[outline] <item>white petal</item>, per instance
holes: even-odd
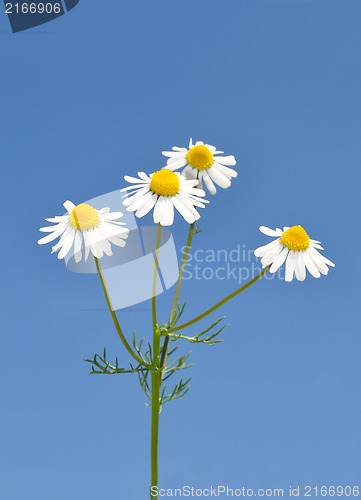
[[[162,151],[162,155],[163,155],[170,158],[176,157],[176,158],[180,156],[185,156],[186,152],[187,154],[187,150],[186,148],[182,148],[172,147],[173,151]]]
[[[257,257],[262,257],[268,252],[273,249],[275,249],[280,245],[279,240],[278,238],[277,240],[273,240],[273,241],[267,244],[257,248],[254,252],[254,255]]]
[[[280,236],[282,235],[282,231],[278,228],[275,230],[273,230],[269,228],[264,226],[260,226],[259,229],[262,233],[267,235],[270,236]]]
[[[335,264],[331,261],[322,255],[320,254],[321,257],[326,264],[332,267],[335,267]]]
[[[119,218],[123,217],[123,213],[119,211],[120,212],[115,212],[109,213],[104,215],[103,219],[108,221],[113,220],[119,219]]]
[[[183,167],[183,166],[187,164],[186,160],[183,160],[179,161],[170,163],[168,162],[164,168],[163,166],[163,170],[165,168],[173,171]]]
[[[174,220],[174,208],[173,204],[172,199],[171,197],[165,197],[165,207],[163,212],[163,216],[160,221],[161,226],[169,226],[173,224]]]
[[[209,191],[212,195],[216,194],[216,188],[213,183],[207,172],[201,172],[200,175],[200,179],[203,180],[204,180],[205,185]]]
[[[143,196],[148,192],[150,191],[148,186],[146,186],[138,190],[133,194],[134,193],[130,194],[128,192],[128,197],[126,198],[122,201],[123,205],[127,207],[127,206],[131,205],[134,201]]]
[[[203,189],[201,189],[193,187],[189,187],[185,185],[184,186],[180,187],[180,188],[179,192],[183,192],[196,197],[200,199],[207,194],[205,192]],[[202,200],[205,201],[206,203],[206,200]]]
[[[283,246],[279,244],[273,248],[263,255],[263,256],[261,260],[262,266],[265,267],[273,263],[281,252],[282,252],[283,248]]]
[[[303,259],[306,266],[311,275],[315,277],[315,278],[319,278],[320,276],[320,274],[311,257],[308,252],[308,250],[307,249],[304,253],[303,251]]]
[[[109,214],[110,210],[110,207],[105,207],[101,209],[98,212],[99,215],[102,215]]]
[[[309,246],[308,250],[309,254],[318,270],[323,274],[326,275],[328,274],[329,270],[324,260],[322,255],[313,248]]]
[[[151,177],[146,174],[147,173],[142,172],[138,172],[138,174],[139,178],[147,182],[150,182],[151,181]]]
[[[61,259],[67,255],[71,248],[73,244],[76,231],[74,228],[71,234],[70,232],[64,241],[63,245],[58,254],[58,259]]]
[[[290,282],[292,281],[295,269],[296,263],[296,256],[294,251],[290,251],[287,257],[286,262],[286,266],[285,281]]]
[[[69,216],[67,215],[63,215],[65,216],[57,216],[53,218],[46,218],[45,220],[49,222],[59,223],[64,222],[69,220]]]
[[[126,245],[126,241],[125,241],[119,237],[113,236],[109,237],[108,238],[109,242],[110,242],[115,245],[119,247],[124,247]]]
[[[66,230],[65,230],[57,244],[52,247],[51,249],[51,253],[57,252],[64,244],[68,237],[74,238],[76,230],[70,226],[67,226]]]
[[[194,215],[191,210],[180,196],[174,196],[173,198],[173,202],[174,206],[183,217],[189,224],[192,224],[196,220]]]
[[[95,243],[101,250],[103,252],[107,255],[110,256],[112,255],[111,245],[107,236],[108,228],[110,224],[108,222],[106,226],[104,223],[95,228],[94,231],[94,237]]]
[[[110,242],[107,240],[105,245],[104,246],[104,253],[108,256],[112,256],[112,250]]]
[[[288,248],[286,247],[284,247],[280,253],[277,256],[273,262],[271,266],[270,271],[271,273],[275,273],[283,264],[288,254]]]
[[[143,183],[134,185],[131,185],[121,189],[120,192],[126,192],[124,191],[134,190],[134,192],[142,188],[147,184],[144,181]]]
[[[187,154],[187,152],[173,152],[169,154],[169,159],[168,157],[167,163],[170,163],[179,161],[181,159],[185,159]]]
[[[67,200],[67,201],[63,203],[64,208],[70,213],[75,207],[74,203],[70,202],[72,201]]]
[[[177,153],[176,153],[172,151],[162,151],[162,155],[167,156],[165,157],[171,158],[177,156]]]
[[[331,261],[325,257],[320,253],[316,250],[313,250],[314,254],[326,264],[332,267],[335,267],[335,264]]]
[[[234,156],[232,155],[223,157],[217,156],[213,158],[219,163],[223,165],[232,166],[236,165],[236,161]]]
[[[66,226],[67,225],[63,223],[60,223],[50,226],[43,227],[38,230],[42,232],[46,232],[48,233],[53,232],[59,228],[62,224],[65,228]]]
[[[157,200],[158,196],[154,193],[152,193],[150,198],[145,202],[143,206],[136,211],[135,215],[140,218],[141,217],[145,216],[154,206]]]
[[[159,197],[155,205],[155,207],[153,213],[153,219],[155,223],[159,223],[162,218],[164,209],[165,209],[165,199],[163,196],[159,196]]]
[[[225,175],[230,179],[230,178],[234,178],[237,177],[238,173],[238,172],[223,165],[215,161],[214,162],[214,166],[218,166],[216,167]]]
[[[124,176],[124,178],[127,182],[137,184],[141,182],[142,181],[141,179],[129,176]]]
[[[88,238],[88,233],[89,232],[85,231],[83,233],[84,243],[85,251],[85,255],[84,259],[86,263],[87,260],[89,255],[90,249],[90,242]]]
[[[192,167],[186,167],[179,176],[179,179],[181,187],[184,188],[184,187],[191,188],[196,187],[199,183],[199,179],[191,173],[188,175],[184,173],[186,170],[188,168],[191,170],[196,170],[191,168]]]
[[[76,263],[78,263],[81,261],[82,257],[81,247],[82,245],[82,232],[80,231],[76,231],[74,243],[74,258]]]
[[[191,203],[195,206],[202,208],[205,208],[206,205],[203,203],[209,203],[209,201],[207,200],[203,200],[203,198],[200,202],[200,199],[194,196],[190,195],[189,194],[188,198]]]
[[[55,228],[53,232],[42,238],[38,241],[38,244],[45,244],[54,240],[64,232],[68,226],[66,225],[68,224],[59,224],[58,226],[54,226]]]
[[[187,194],[180,192],[182,193],[178,193],[177,198],[181,199],[184,204],[186,205],[193,215],[196,221],[197,220],[201,217],[197,211],[194,206],[193,202]]]
[[[66,242],[69,237],[72,239],[74,238],[75,233],[75,229],[69,226],[68,225],[65,231],[62,235],[58,243],[52,247],[52,253],[57,252]]]
[[[149,191],[141,197],[139,197],[127,207],[127,211],[135,211],[143,207],[151,198],[152,200],[153,193],[150,191]]]
[[[303,251],[298,251],[300,252],[296,252],[296,257],[295,272],[296,278],[300,281],[304,281],[306,276],[306,270],[304,260],[302,255]]]
[[[103,221],[102,221],[96,230],[100,229],[100,234],[103,235],[103,239],[107,239],[109,235],[110,236],[117,236],[121,234],[128,234],[129,230],[128,228],[121,227],[113,225],[111,222]]]
[[[217,167],[213,165],[209,168],[207,170],[208,175],[210,176],[212,180],[222,188],[224,189],[228,188],[231,184],[231,182],[228,177],[221,172],[218,167]]]
[[[182,172],[182,176],[183,174],[185,176],[187,180],[195,180],[197,177],[197,173],[198,173],[197,169],[194,168],[188,165],[187,165]]]
[[[312,246],[312,247],[317,249],[324,250],[324,248],[318,243],[316,243],[310,240],[310,246]]]
[[[93,229],[89,229],[91,230],[86,231],[88,237],[88,241],[90,245],[90,248],[92,253],[95,257],[100,258],[103,256],[102,246],[99,244],[99,240],[97,239]]]

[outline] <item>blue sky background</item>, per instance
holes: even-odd
[[[230,324],[223,333],[224,343],[215,347],[192,346],[192,387],[186,398],[165,406],[161,415],[160,454],[160,484],[165,487],[227,484],[232,487],[281,488],[299,485],[361,485],[361,399],[359,258],[360,238],[360,48],[361,3],[357,0],[277,0],[125,2],[84,0],[69,14],[37,29],[12,35],[6,14],[0,15],[1,91],[2,244],[0,470],[0,497],[9,500],[104,498],[135,500],[148,498],[150,413],[135,376],[88,376],[89,366],[81,360],[107,347],[110,356],[128,361],[114,332],[96,276],[70,274],[49,250],[36,244],[44,218],[63,213],[62,202],[68,198],[77,203],[124,186],[123,175],[155,170],[165,165],[160,151],[187,144],[191,136],[237,156],[239,175],[230,189],[217,193],[199,223],[203,231],[194,239],[194,249],[233,249],[240,245],[252,250],[270,240],[258,231],[259,225],[278,226],[300,224],[325,246],[325,255],[337,264],[326,277],[287,284],[280,280],[263,280],[222,309]],[[238,286],[232,280],[188,280],[184,285],[181,298],[190,300],[184,317],[190,318]],[[118,313],[123,330],[149,336],[150,304],[146,302]],[[173,233],[179,250],[185,243],[187,226],[178,215]],[[172,292],[159,298],[160,315],[167,319]]]

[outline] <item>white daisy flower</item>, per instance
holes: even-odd
[[[135,212],[136,217],[142,217],[148,213],[154,206],[153,219],[155,223],[159,223],[163,226],[169,226],[173,224],[174,218],[174,208],[176,208],[186,221],[191,224],[201,217],[194,206],[203,208],[208,201],[200,198],[205,196],[205,192],[201,189],[194,187],[198,184],[198,180],[187,180],[185,176],[175,173],[168,169],[163,169],[148,175],[143,172],[138,172],[139,178],[125,176],[124,179],[132,185],[121,190],[121,192],[132,190],[128,194],[129,197],[122,202],[127,207],[127,211]]]
[[[85,261],[87,260],[90,250],[95,257],[100,258],[105,254],[109,256],[112,256],[111,243],[120,247],[125,246],[125,240],[128,236],[129,228],[119,227],[126,224],[114,221],[124,215],[120,212],[115,212],[111,213],[108,207],[98,210],[87,204],[83,203],[76,206],[69,200],[62,204],[68,212],[66,215],[44,219],[47,221],[56,223],[55,225],[41,228],[40,231],[51,233],[38,241],[39,244],[44,244],[52,241],[59,237],[61,237],[57,244],[52,247],[52,253],[59,251],[58,259],[64,258],[71,249],[74,242],[74,258],[77,263],[81,261],[82,257],[82,247],[84,242],[85,254]]]
[[[188,179],[198,179],[202,188],[202,180],[204,180],[205,185],[211,194],[216,194],[216,188],[214,183],[223,188],[228,188],[231,184],[231,179],[238,176],[237,172],[229,167],[235,165],[236,161],[234,156],[215,156],[223,153],[223,151],[217,151],[215,147],[199,141],[194,145],[191,138],[189,144],[188,150],[187,148],[172,147],[173,151],[163,151],[162,154],[169,158],[165,168],[172,170],[176,170],[185,166],[183,173]]]
[[[271,265],[270,272],[273,273],[277,271],[282,264],[286,261],[286,266],[285,281],[290,282],[292,281],[294,274],[299,281],[303,281],[306,276],[306,267],[312,276],[319,278],[321,274],[327,275],[329,270],[327,266],[334,266],[336,265],[319,253],[317,249],[324,250],[318,241],[312,240],[301,226],[285,227],[282,230],[278,228],[274,230],[261,225],[260,231],[269,236],[277,237],[277,239],[267,245],[257,248],[253,253],[258,257],[262,257],[261,261],[263,268]]]

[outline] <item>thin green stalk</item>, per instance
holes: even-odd
[[[191,245],[192,240],[194,233],[194,223],[190,225],[190,226],[185,250],[182,259],[180,267],[179,274],[177,282],[173,301],[169,320],[172,321],[173,317],[176,312],[182,281],[183,276]]]
[[[180,267],[179,274],[177,282],[173,301],[170,314],[169,321],[173,321],[172,320],[176,312],[180,291],[184,272],[190,249],[192,240],[194,233],[194,223],[190,225],[190,226],[185,250],[182,259]],[[168,350],[169,341],[169,337],[166,337],[164,344],[160,364],[160,368],[164,367]]]
[[[156,293],[157,279],[159,263],[159,250],[161,238],[162,225],[158,224],[155,252],[154,255],[154,269],[153,274],[152,297],[152,311],[153,333],[153,340],[154,340],[157,328],[157,322],[156,299]]]
[[[158,371],[151,371],[151,488],[158,487],[158,444],[159,422],[160,399],[161,373]],[[159,223],[158,227],[154,257],[153,287],[152,288],[152,311],[153,333],[153,358],[152,362],[153,368],[159,368],[160,341],[161,339],[160,332],[157,323],[156,298],[156,290],[159,262],[159,251],[162,227]],[[158,496],[152,494],[152,488],[151,490],[151,498],[156,500]]]
[[[103,273],[100,266],[99,261],[96,257],[94,257],[97,269],[102,285],[107,303],[109,309],[116,329],[119,336],[124,345],[127,350],[136,361],[140,364],[147,367],[152,366],[140,358],[133,350],[128,343],[121,329],[116,315],[113,308],[108,291],[104,278]]]
[[[166,333],[172,333],[188,327],[204,318],[220,307],[225,303],[239,294],[245,290],[253,284],[265,274],[268,272],[271,266],[270,265],[261,271],[258,275],[243,286],[232,293],[200,315],[189,321],[185,323],[174,328],[170,328]],[[169,338],[167,337],[166,341]]]
[[[151,412],[152,410],[151,419],[151,488],[158,487],[158,443],[159,421],[160,399],[160,393],[161,377],[160,372],[151,372],[151,383],[152,397]],[[151,489],[151,499],[156,500],[158,497],[158,495],[153,494]]]

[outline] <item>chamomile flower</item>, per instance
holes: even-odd
[[[204,181],[205,185],[211,194],[216,194],[216,189],[215,184],[223,188],[228,188],[231,184],[231,179],[237,176],[237,172],[229,167],[235,165],[236,161],[234,156],[217,156],[224,151],[217,151],[215,147],[198,141],[194,146],[190,138],[189,148],[172,147],[173,151],[163,151],[162,154],[168,158],[166,167],[172,171],[184,167],[183,174],[190,179],[199,179],[200,187],[202,187],[202,181]]]
[[[185,176],[167,169],[163,169],[148,175],[143,172],[138,172],[139,178],[125,176],[124,179],[132,185],[122,189],[121,192],[131,190],[123,203],[127,207],[127,211],[134,212],[137,217],[142,217],[151,211],[154,206],[153,219],[155,223],[159,223],[163,226],[169,226],[173,224],[174,218],[174,208],[176,208],[186,221],[191,224],[200,218],[200,216],[195,207],[205,208],[204,204],[209,202],[201,198],[205,196],[205,192],[201,189],[194,187],[198,184],[198,180],[187,180]]]
[[[85,253],[85,261],[87,260],[90,250],[95,257],[100,258],[105,254],[111,257],[112,253],[111,244],[121,247],[125,246],[125,240],[128,236],[129,229],[121,226],[126,224],[115,221],[124,215],[120,212],[110,212],[110,208],[105,208],[98,210],[87,204],[83,203],[76,206],[70,201],[66,201],[63,205],[68,213],[65,215],[44,219],[47,221],[56,223],[55,225],[41,228],[40,231],[50,233],[38,241],[39,244],[44,244],[52,241],[59,237],[61,237],[57,244],[52,247],[52,253],[59,251],[58,255],[58,259],[64,258],[71,249],[74,243],[74,258],[77,263],[81,261],[82,257],[82,248],[84,245]]]
[[[318,241],[310,239],[310,238],[302,226],[284,227],[283,231],[278,228],[274,230],[261,225],[260,231],[268,236],[277,237],[277,239],[267,245],[257,248],[253,253],[258,257],[262,257],[261,261],[263,268],[271,265],[270,272],[273,273],[277,271],[282,264],[286,261],[285,281],[289,282],[292,281],[294,274],[299,281],[303,281],[306,276],[306,267],[311,275],[317,278],[322,274],[327,275],[329,270],[327,266],[334,266],[336,265],[319,253],[317,249],[324,250]]]

